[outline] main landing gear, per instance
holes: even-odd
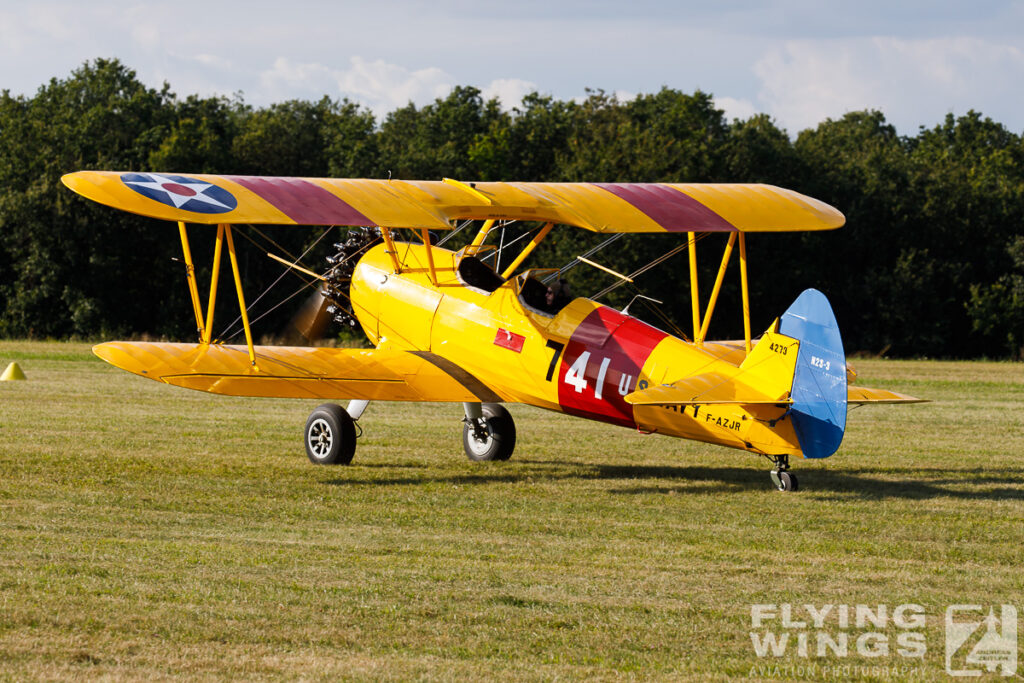
[[[319,406],[312,412],[306,422],[304,440],[306,453],[311,462],[320,465],[346,465],[351,463],[355,450],[357,437],[361,432],[356,423],[369,403],[364,400],[354,400],[349,403],[347,410],[336,404],[326,403]],[[514,421],[508,411],[500,404],[464,403],[463,445],[467,456],[474,461],[504,461],[510,458],[515,447],[516,433]]]
[[[471,461],[504,461],[510,458],[514,450],[516,435],[514,422],[509,412],[501,404],[464,403],[465,416],[463,431],[463,443],[465,452]]]
[[[775,467],[770,473],[771,480],[777,489],[781,491],[794,491],[798,490],[798,481],[796,475],[789,471],[789,463],[787,454],[772,456],[766,456],[774,463]]]
[[[305,448],[308,458],[315,464],[322,465],[349,464],[354,456],[357,436],[355,422],[348,412],[339,405],[327,403],[319,406],[310,414],[305,427]]]

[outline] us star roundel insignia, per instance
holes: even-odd
[[[229,212],[237,208],[237,201],[231,193],[224,189],[210,183],[182,176],[151,173],[127,173],[121,175],[122,182],[129,188],[146,197],[177,209],[206,214],[216,214]]]

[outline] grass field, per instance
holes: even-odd
[[[87,345],[0,341],[0,369],[17,359],[29,381],[0,383],[0,679],[128,678],[133,679],[580,679],[889,678],[892,674],[944,680],[944,613],[949,604],[1014,604],[1024,610],[1024,365],[999,363],[860,361],[861,383],[931,398],[932,404],[855,409],[840,453],[824,461],[795,461],[802,490],[786,495],[771,488],[766,462],[749,454],[633,432],[512,405],[520,439],[512,462],[475,464],[462,455],[460,407],[436,405],[373,404],[361,421],[365,431],[351,467],[313,467],[302,452],[301,431],[312,402],[223,398],[169,387],[120,372],[93,358]],[[801,632],[776,620],[752,630],[752,604],[793,604],[794,620],[807,615],[802,605],[923,606],[925,656],[907,659],[896,652],[899,624],[846,626],[830,617],[823,632],[850,637],[850,655],[800,656],[791,646],[783,658],[756,655],[750,631]],[[863,656],[852,643],[864,633],[889,644],[889,654]]]

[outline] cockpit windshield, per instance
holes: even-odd
[[[549,274],[555,271],[545,270],[531,270],[519,276],[519,301],[529,310],[551,318],[572,301],[569,283],[561,278],[555,278],[546,284],[538,275]]]
[[[491,294],[506,281],[488,265],[483,261],[475,256],[463,256],[459,262],[457,272],[460,281],[466,286],[486,294]]]

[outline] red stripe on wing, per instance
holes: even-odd
[[[322,187],[303,179],[295,178],[243,176],[225,176],[230,180],[255,193],[300,225],[324,225],[371,226],[375,223],[353,207]]]
[[[680,191],[664,185],[652,183],[621,184],[617,183],[594,183],[599,187],[626,201],[645,214],[669,232],[694,231],[736,231],[735,227],[718,214],[696,200]]]

